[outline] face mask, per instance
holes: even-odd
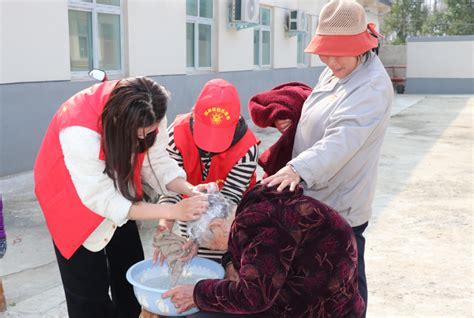
[[[143,138],[138,138],[138,142],[136,150],[136,152],[140,153],[144,152],[150,148],[155,143],[158,130],[156,130],[149,133],[142,139]]]

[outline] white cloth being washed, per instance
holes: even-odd
[[[187,241],[186,239],[179,236],[173,233],[169,230],[165,230],[157,233],[154,237],[153,244],[154,248],[159,248],[161,253],[165,256],[167,262],[170,269],[171,283],[170,289],[171,288],[175,287],[179,279],[182,275],[183,269],[185,263],[179,259],[188,255],[190,251],[183,250],[182,247]]]

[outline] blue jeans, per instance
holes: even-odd
[[[368,293],[365,269],[364,253],[365,251],[365,239],[363,233],[368,226],[368,222],[363,224],[352,228],[354,234],[356,239],[358,252],[358,289],[360,294],[364,300],[365,304],[365,309],[362,317],[366,316],[368,300]]]
[[[3,257],[6,251],[7,247],[7,243],[6,238],[0,238],[0,260]]]

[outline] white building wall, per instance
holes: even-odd
[[[407,43],[407,77],[412,78],[474,78],[474,40],[458,41],[450,41],[448,37],[443,37],[438,41],[423,41],[417,42],[416,38],[411,40],[409,39]]]
[[[284,9],[279,7],[275,7],[273,11],[273,29],[272,27],[273,34],[272,38],[273,44],[273,68],[282,68],[297,67],[297,36],[290,37],[286,31],[284,27],[286,18],[288,14],[288,9]],[[296,7],[289,7],[292,9],[296,9]]]
[[[310,30],[309,35],[310,39],[308,43],[310,42],[312,37],[315,35],[316,29],[318,24],[319,14],[322,8],[325,4],[330,1],[324,0],[320,0],[316,1],[312,0],[298,0],[298,9],[303,10],[308,15],[308,22],[310,25]],[[311,67],[320,67],[325,66],[321,61],[317,55],[310,54],[310,63],[309,61]],[[307,54],[309,53],[304,53]]]
[[[0,74],[0,83],[40,81],[71,80],[69,49],[68,0],[40,1],[12,0],[0,1],[1,10],[0,15],[0,37],[1,41],[0,60],[2,70]],[[122,17],[124,76],[186,74],[186,0],[124,0]],[[214,47],[214,71],[223,72],[249,70],[253,69],[253,28],[241,30],[227,29],[228,0],[215,0]],[[312,15],[311,37],[315,32],[319,11],[328,0],[261,0],[260,5],[272,7],[272,68],[281,68],[296,67],[297,37],[289,37],[285,31],[284,26],[287,13],[289,9],[300,9]],[[310,66],[321,66],[318,56],[311,56]],[[369,21],[375,21],[378,15],[368,14]]]
[[[0,2],[0,70],[0,83],[32,82],[36,81],[67,80],[71,79],[69,53],[68,9],[66,0],[44,1],[30,1],[9,0]]]
[[[298,5],[298,1],[292,0],[260,0],[260,5],[273,7],[276,8],[294,10],[299,8]],[[320,0],[314,0],[316,2]]]
[[[249,70],[253,68],[253,39],[254,29],[252,28],[237,30],[227,28],[228,1],[217,1],[216,19],[217,31],[216,51],[217,69],[218,72]],[[268,7],[272,9],[272,68],[285,68],[297,66],[297,36],[289,37],[284,28],[285,20],[289,10],[300,9],[315,15],[326,2],[325,0],[321,1],[307,0],[297,2],[293,0],[262,0],[259,5]],[[321,65],[318,58],[312,65]]]
[[[130,76],[145,75],[186,74],[186,1],[128,1],[128,6],[125,11],[128,28],[128,64]]]
[[[305,11],[307,14],[316,15],[318,16],[320,12],[322,7],[327,3],[330,1],[326,0],[297,0],[298,8],[299,9]]]
[[[303,10],[308,16],[308,22],[310,25],[309,30],[309,36],[310,38],[308,44],[312,38],[315,34],[316,30],[318,24],[319,14],[322,8],[325,4],[330,1],[324,0],[320,0],[316,1],[312,0],[298,0],[298,9]],[[325,66],[321,61],[318,56],[313,54],[309,54],[310,56],[310,67],[318,67]],[[307,54],[309,53],[304,53]]]
[[[227,27],[228,17],[228,1],[217,1],[216,20],[215,22],[217,26],[217,40],[215,44],[217,48],[215,56],[217,69],[215,70],[221,72],[236,71],[249,70],[253,69],[253,43],[254,29],[252,28],[237,30],[233,28],[229,29]]]
[[[314,54],[310,54],[310,66],[313,67],[323,67],[326,65],[322,63],[318,55]],[[318,23],[319,15],[315,15],[311,16],[311,38],[315,35]],[[309,53],[304,53],[307,54]]]

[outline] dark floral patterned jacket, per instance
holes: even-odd
[[[229,241],[229,249],[234,267],[239,271],[239,282],[227,280],[203,280],[194,287],[194,302],[202,311],[221,312],[237,314],[247,314],[252,317],[306,318],[313,317],[360,317],[364,304],[357,287],[357,248],[353,233],[349,225],[335,210],[320,202],[302,194],[302,189],[298,188],[294,193],[289,191],[278,192],[273,189],[257,185],[245,195],[237,209],[235,221],[232,226]]]

